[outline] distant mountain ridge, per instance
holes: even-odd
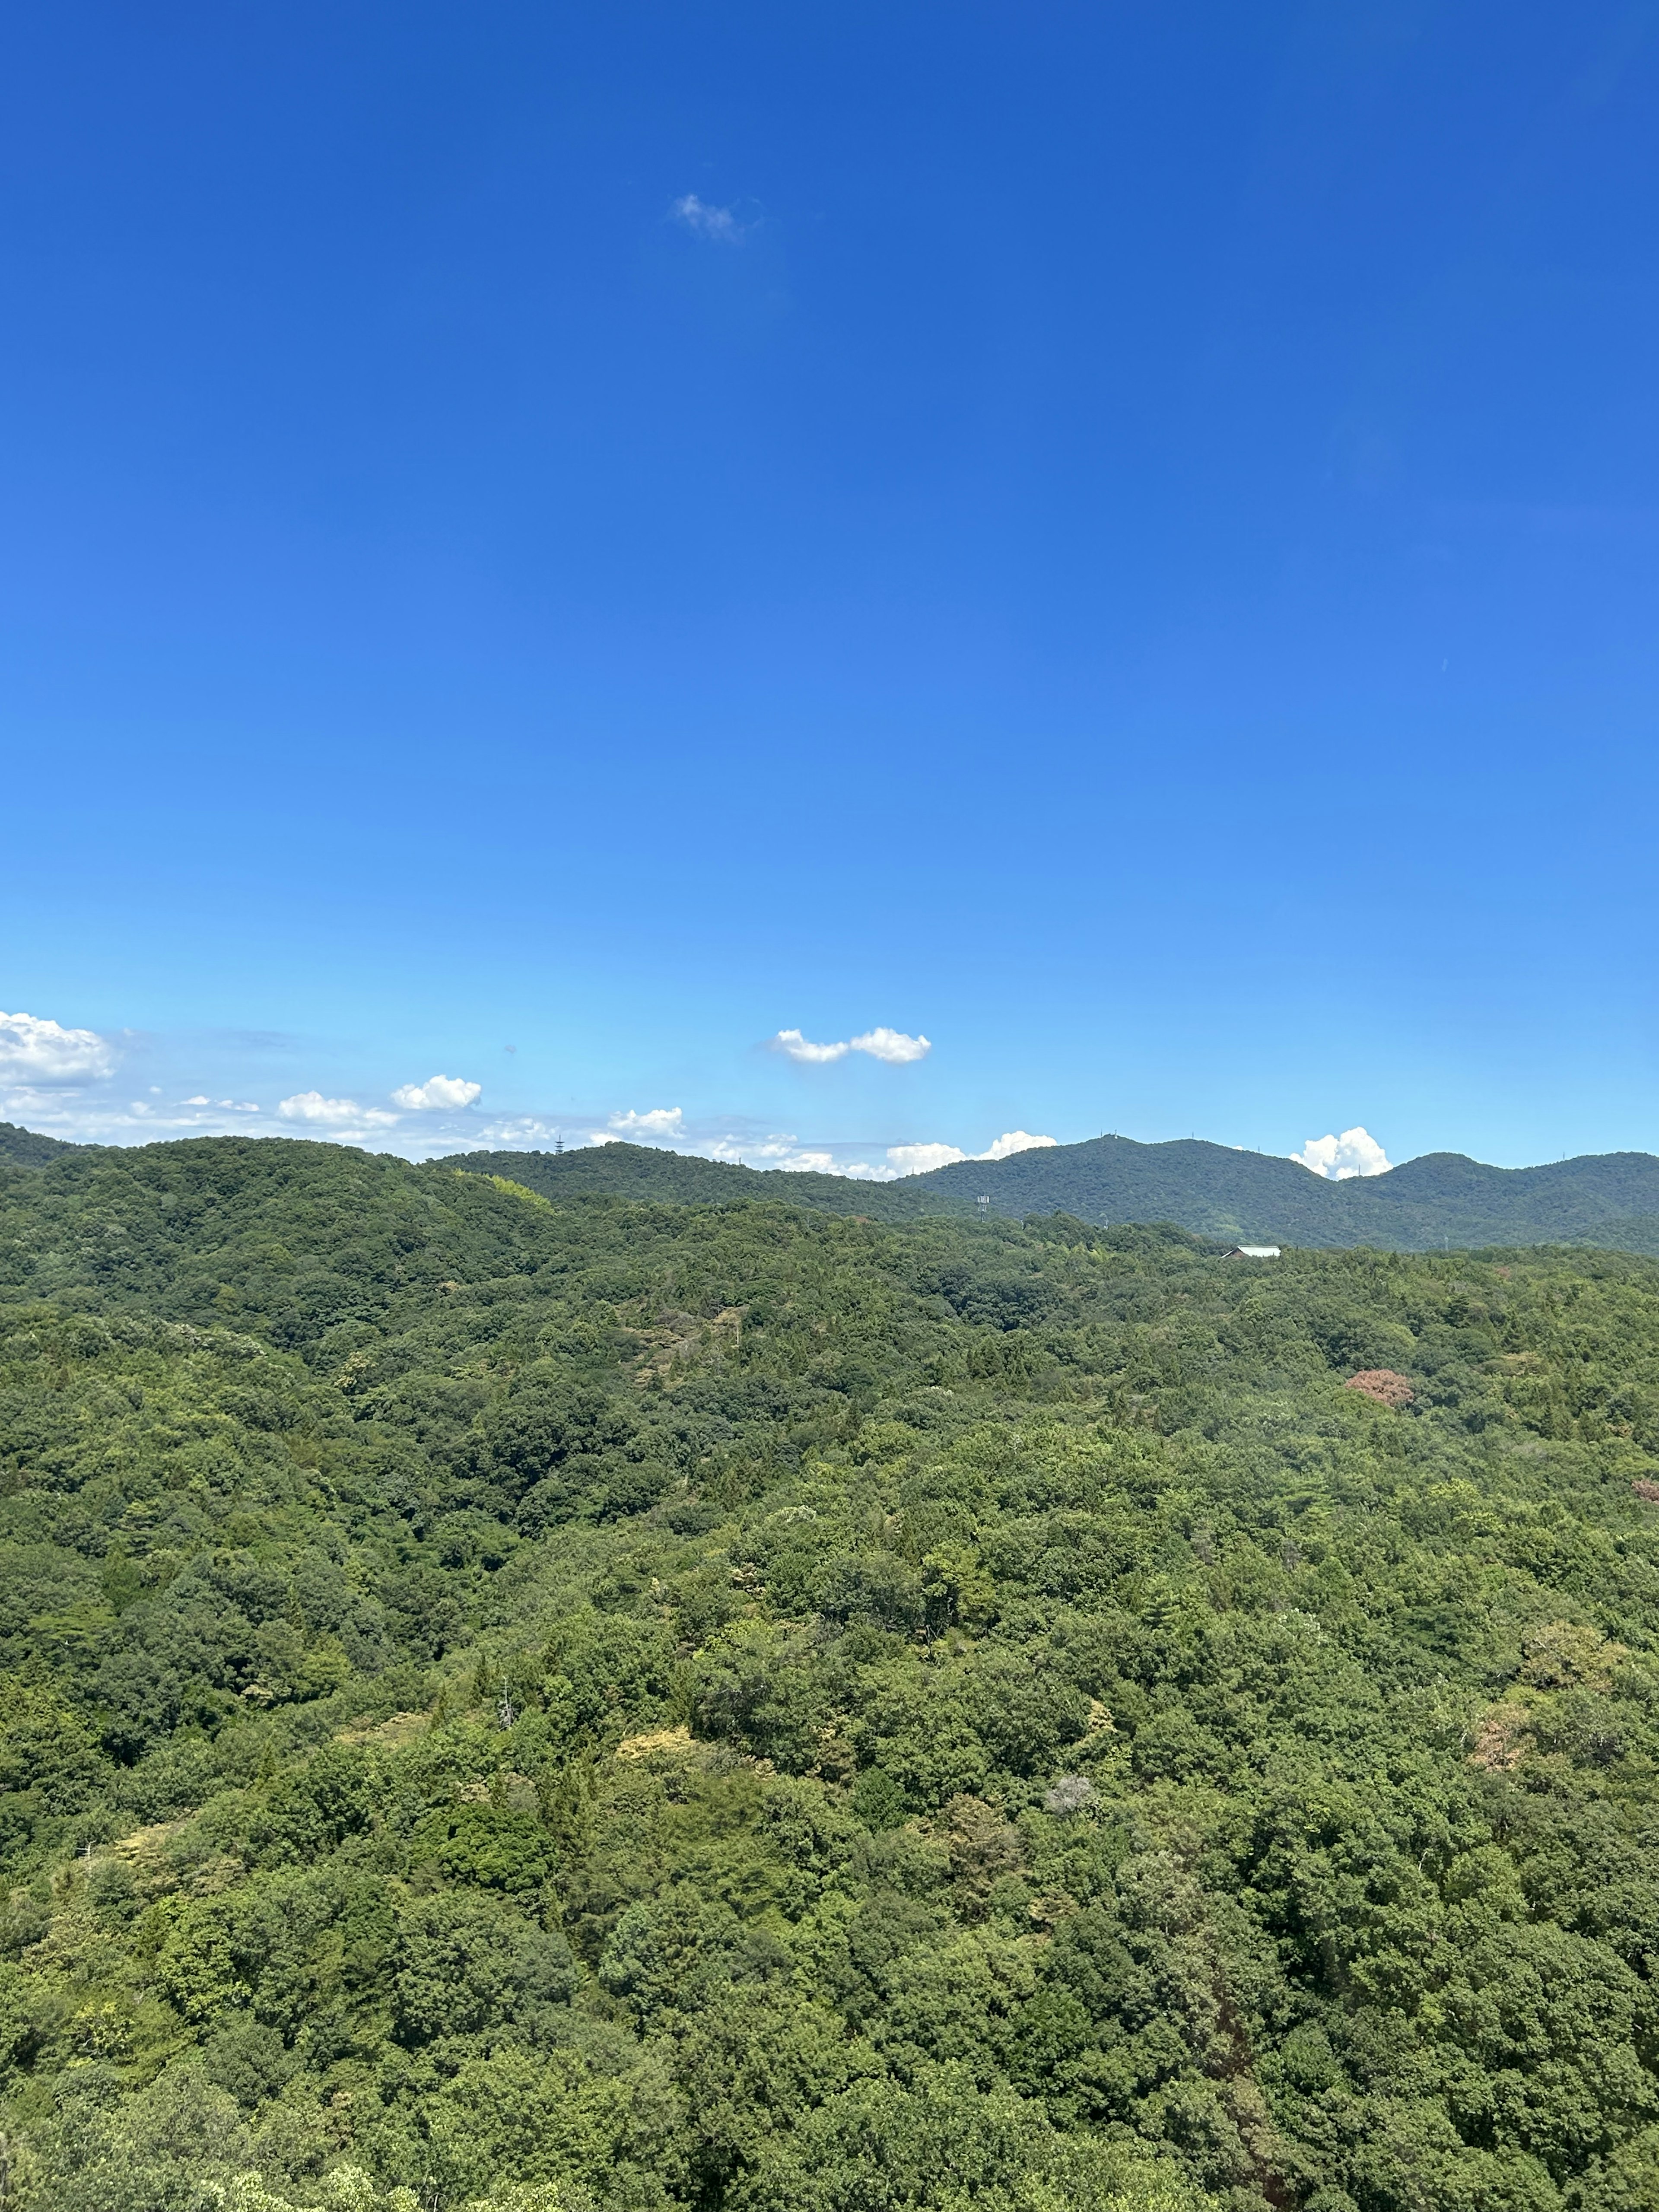
[[[1413,1250],[1564,1242],[1659,1255],[1659,1157],[1638,1152],[1584,1156],[1547,1165],[1502,1170],[1455,1153],[1426,1153],[1378,1176],[1331,1182],[1287,1159],[1188,1139],[1149,1145],[1116,1135],[1074,1145],[1036,1148],[997,1162],[966,1161],[885,1184],[823,1175],[759,1170],[620,1144],[559,1154],[494,1152],[450,1156],[443,1165],[517,1180],[550,1197],[581,1191],[695,1203],[730,1203],[744,1197],[782,1199],[885,1221],[981,1211],[1011,1218],[1061,1210],[1091,1224],[1167,1222],[1218,1239]]]
[[[1150,1145],[1109,1135],[1083,1144],[1025,1152],[994,1164],[961,1162],[917,1180],[957,1196],[961,1211],[988,1194],[993,1212],[1019,1213],[1058,1207],[1091,1222],[1169,1220],[1200,1234],[1324,1246],[1424,1249],[1445,1243],[1459,1247],[1547,1242],[1584,1242],[1659,1252],[1659,1157],[1632,1152],[1584,1157],[1540,1166],[1502,1170],[1453,1152],[1425,1154],[1380,1176],[1332,1182],[1290,1160],[1190,1139]]]
[[[1659,1157],[1641,1152],[1589,1155],[1525,1169],[1498,1169],[1455,1153],[1426,1153],[1378,1176],[1329,1182],[1291,1160],[1189,1139],[1149,1144],[1115,1135],[1073,1145],[1035,1148],[998,1162],[967,1161],[884,1184],[823,1174],[762,1170],[623,1142],[563,1152],[474,1151],[428,1163],[428,1171],[501,1176],[553,1199],[605,1194],[650,1202],[726,1205],[747,1200],[782,1201],[884,1222],[988,1212],[1009,1218],[1061,1211],[1092,1224],[1165,1222],[1218,1240],[1411,1250],[1570,1243],[1659,1255]],[[44,1168],[64,1156],[95,1151],[0,1122],[0,1161],[15,1167]]]

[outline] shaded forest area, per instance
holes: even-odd
[[[1613,1254],[1296,1252],[1256,1266],[1174,1230],[1093,1230],[1073,1218],[879,1224],[775,1202],[697,1206],[574,1196],[319,1146],[218,1139],[0,1168],[0,1825],[8,1899],[0,1975],[0,2196],[28,2212],[341,2211],[938,2212],[1653,2212],[1659,2203],[1659,1267]],[[1346,1385],[1381,1372],[1410,1387],[1393,1406]]]

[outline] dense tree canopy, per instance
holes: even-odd
[[[1636,1488],[1659,1475],[1659,1266],[1613,1255],[1309,1253],[1252,1264],[1169,1231],[1094,1231],[1068,1218],[886,1226],[772,1203],[704,1207],[539,1198],[509,1182],[313,1146],[221,1140],[0,1170],[0,1820],[9,1895],[0,1972],[1,2198],[40,2211],[495,2211],[1188,2212],[1654,2212],[1659,2206],[1659,1510]],[[1345,1386],[1375,1370],[1410,1384],[1396,1406]]]

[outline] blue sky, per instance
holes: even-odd
[[[1659,1143],[1653,1000],[1655,712],[1659,681],[1659,18],[1617,4],[796,6],[77,5],[15,21],[0,100],[0,701],[9,827],[0,887],[0,1006],[90,1037],[0,1024],[0,1115],[119,1141],[197,1127],[349,1134],[411,1152],[623,1129],[760,1158],[820,1158],[884,1172],[912,1145],[980,1152],[1001,1134],[1206,1136],[1279,1152],[1364,1124],[1395,1159],[1446,1147],[1506,1164]],[[842,1043],[882,1030],[929,1042],[926,1054],[792,1058],[777,1033]]]

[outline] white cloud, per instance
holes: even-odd
[[[751,1167],[799,1172],[817,1172],[866,1180],[890,1180],[894,1172],[861,1162],[844,1163],[835,1151],[822,1147],[802,1148],[793,1133],[772,1133],[763,1138],[732,1133],[697,1138],[687,1132],[685,1147],[701,1156]]]
[[[806,1040],[799,1029],[781,1030],[771,1042],[773,1047],[801,1064],[822,1064],[837,1061],[851,1052],[860,1053],[890,1064],[908,1064],[924,1058],[931,1049],[931,1042],[923,1036],[912,1036],[886,1027],[877,1027],[853,1039],[820,1043]]]
[[[549,1140],[565,1137],[568,1125],[528,1115],[506,1118],[482,1126],[477,1132],[480,1144],[497,1144],[513,1146],[533,1146],[544,1139]]]
[[[281,1118],[334,1129],[383,1127],[395,1125],[398,1116],[377,1109],[362,1108],[351,1099],[330,1099],[314,1090],[290,1096],[278,1103],[277,1112]]]
[[[787,1161],[797,1150],[797,1139],[793,1133],[774,1133],[763,1138],[750,1134],[729,1132],[687,1140],[696,1154],[725,1162],[753,1164],[763,1163],[775,1165]]]
[[[212,1104],[213,1101],[204,1093],[188,1098],[182,1102],[185,1105],[195,1107],[207,1106]],[[219,1102],[224,1105],[228,1105],[229,1102]]]
[[[885,1157],[897,1174],[905,1175],[927,1173],[945,1165],[962,1162],[969,1157],[959,1148],[943,1143],[917,1143],[888,1147]]]
[[[1055,1146],[1056,1139],[1016,1129],[999,1136],[985,1152],[969,1155],[959,1148],[943,1143],[921,1143],[888,1147],[886,1156],[893,1173],[904,1176],[927,1173],[940,1167],[969,1160],[1000,1161],[1024,1150]]]
[[[1051,1136],[1016,1130],[1000,1135],[984,1152],[974,1157],[987,1160],[1000,1160],[1025,1150],[1055,1146],[1059,1141]]]
[[[878,1027],[851,1040],[851,1048],[890,1064],[908,1064],[923,1059],[932,1049],[930,1041],[923,1036],[912,1036],[885,1027]]]
[[[708,1136],[696,1144],[695,1149],[697,1155],[727,1163],[741,1160],[751,1163],[763,1157],[778,1157],[795,1144],[793,1136],[771,1138],[765,1140],[754,1137],[729,1133]]]
[[[21,1012],[12,1014],[0,1012],[0,1078],[27,1086],[76,1083],[107,1078],[115,1066],[115,1050],[106,1040],[91,1030],[64,1028],[57,1021]]]
[[[672,1139],[683,1135],[683,1110],[678,1108],[660,1108],[640,1113],[632,1110],[613,1113],[608,1117],[606,1141],[618,1139]]]
[[[727,244],[739,243],[744,234],[744,227],[738,223],[731,210],[706,203],[696,193],[687,193],[671,204],[670,216],[701,237]]]
[[[1308,1140],[1302,1150],[1289,1156],[1315,1173],[1331,1180],[1342,1180],[1389,1172],[1391,1165],[1382,1146],[1362,1127],[1355,1127],[1338,1135],[1330,1134]]]
[[[408,1111],[432,1111],[465,1108],[480,1096],[483,1085],[476,1082],[435,1073],[423,1085],[404,1085],[391,1094],[394,1104]]]
[[[835,1061],[845,1057],[852,1048],[848,1041],[827,1043],[817,1043],[806,1040],[799,1028],[780,1030],[772,1041],[773,1048],[784,1053],[793,1060],[801,1063],[819,1064]]]

